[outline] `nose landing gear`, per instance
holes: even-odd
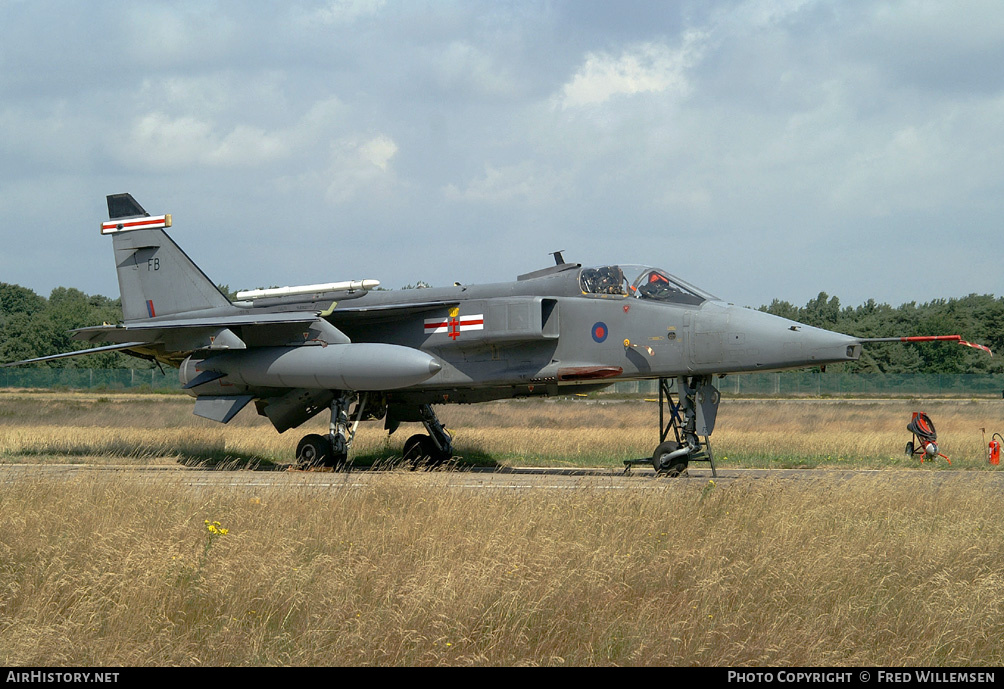
[[[633,464],[651,463],[656,473],[672,477],[686,475],[689,462],[708,461],[711,467],[713,477],[718,478],[709,438],[714,428],[720,396],[719,391],[713,386],[710,375],[679,379],[679,393],[673,390],[673,383],[678,379],[664,378],[659,379],[660,429],[660,442],[650,459],[625,460],[625,471],[629,471]]]

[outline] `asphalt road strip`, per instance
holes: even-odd
[[[622,469],[604,468],[587,469],[560,467],[468,468],[461,470],[411,471],[399,468],[390,470],[359,468],[345,472],[217,470],[196,469],[179,466],[147,466],[68,464],[0,464],[0,485],[27,481],[72,481],[86,478],[148,484],[169,484],[205,487],[261,488],[270,487],[342,489],[376,487],[393,481],[432,487],[495,490],[552,489],[582,489],[605,490],[647,489],[706,485],[711,480],[722,487],[737,482],[766,480],[840,483],[861,478],[884,478],[892,481],[924,476],[934,484],[966,477],[984,477],[1004,485],[1004,471],[965,471],[945,469],[874,469],[852,470],[828,469],[718,469],[718,477],[712,478],[710,469],[691,469],[686,476],[673,478],[657,475],[649,468],[634,468],[627,474]]]

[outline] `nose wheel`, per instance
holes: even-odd
[[[689,462],[688,460],[689,452],[688,448],[684,447],[682,456],[680,443],[676,441],[664,441],[658,446],[652,456],[652,464],[656,473],[672,477],[684,475],[687,471]]]

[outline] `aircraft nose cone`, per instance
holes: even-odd
[[[720,360],[722,365],[739,371],[774,370],[792,369],[855,360],[860,356],[860,343],[849,336],[800,323],[766,313],[738,307],[708,304],[697,319],[694,337],[697,363],[716,363]]]

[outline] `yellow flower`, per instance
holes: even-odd
[[[225,535],[229,533],[229,529],[223,528],[220,522],[216,521],[210,522],[209,520],[205,520],[204,523],[209,533],[219,535]]]

